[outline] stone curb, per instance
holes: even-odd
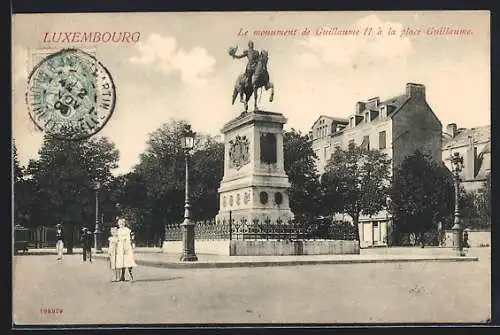
[[[136,264],[143,266],[177,269],[192,268],[206,269],[209,268],[226,268],[249,267],[262,267],[285,266],[311,265],[330,264],[359,264],[382,263],[413,262],[440,262],[444,261],[451,262],[465,262],[478,261],[479,257],[467,257],[469,256],[457,257],[435,257],[409,258],[396,258],[398,257],[379,259],[363,259],[327,260],[291,260],[281,261],[277,260],[269,261],[245,261],[199,262],[169,262],[144,260],[136,259]],[[106,257],[101,255],[96,255],[95,259],[106,259]]]

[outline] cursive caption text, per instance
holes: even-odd
[[[300,28],[284,29],[264,29],[250,30],[241,28],[236,36],[249,37],[285,37],[308,36],[313,36],[364,37],[391,36],[403,38],[409,37],[430,36],[469,36],[473,35],[472,29],[459,27],[442,26],[440,27],[431,27],[419,28],[405,27],[398,29],[387,27],[339,28],[339,27]]]

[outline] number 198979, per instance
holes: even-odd
[[[63,309],[61,308],[40,308],[40,313],[43,314],[61,314],[63,313]]]

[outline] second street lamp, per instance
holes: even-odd
[[[101,247],[99,220],[99,191],[101,187],[101,183],[97,180],[95,180],[93,184],[93,185],[95,192],[95,222],[94,241],[94,245],[96,252],[102,252],[102,245]]]
[[[463,233],[463,229],[461,226],[461,215],[459,206],[460,194],[460,177],[459,173],[463,170],[463,159],[457,151],[451,158],[451,162],[454,175],[455,187],[455,203],[454,224],[452,228],[453,234],[453,242],[454,248],[457,252],[459,256],[464,256],[463,247],[463,239],[462,235]]]
[[[194,147],[194,133],[189,125],[186,126],[183,133],[182,144],[185,156],[185,206],[184,221],[181,225],[183,233],[183,254],[181,257],[181,261],[197,261],[198,259],[195,253],[195,239],[194,224],[191,220],[189,194],[189,162],[190,154]]]

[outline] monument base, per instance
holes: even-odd
[[[263,111],[258,111],[251,113],[245,113],[227,123],[223,128],[225,147],[224,176],[219,189],[220,204],[216,222],[229,222],[230,216],[234,223],[245,223],[249,225],[256,223],[286,223],[295,217],[289,207],[288,189],[290,185],[287,174],[284,169],[283,144],[283,125],[287,120],[282,114]]]
[[[283,209],[254,208],[250,209],[239,209],[228,211],[220,211],[216,217],[216,222],[221,223],[226,222],[227,224],[231,218],[235,224],[243,223],[243,222],[249,225],[257,223],[262,224],[268,222],[271,224],[278,224],[276,223],[286,224],[292,220],[293,220],[294,216],[290,209]]]

